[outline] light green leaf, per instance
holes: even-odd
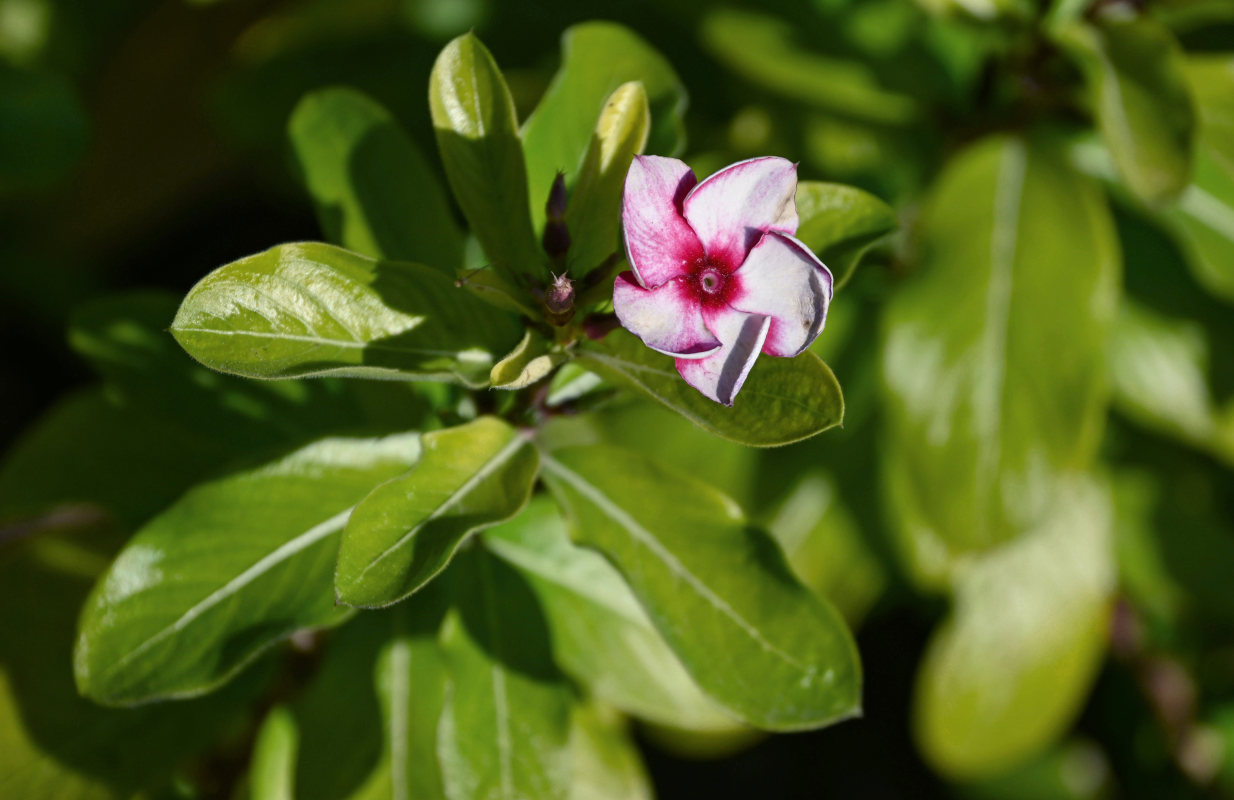
[[[612,382],[638,390],[684,416],[707,431],[727,439],[754,446],[777,446],[808,438],[839,424],[843,419],[844,402],[840,387],[830,369],[817,356],[808,352],[792,359],[764,357],[758,360],[732,407],[725,407],[707,398],[685,382],[676,371],[672,358],[647,348],[633,335],[619,328],[600,342],[584,342],[576,354],[580,364]]]
[[[512,98],[493,56],[472,33],[453,39],[439,55],[430,77],[430,109],[442,161],[452,191],[473,232],[496,270],[517,283],[524,273],[540,280],[548,276],[545,256],[533,231],[527,197],[527,175]]]
[[[919,276],[897,292],[887,312],[882,365],[890,423],[889,454],[896,467],[901,527],[953,551],[979,549],[1013,537],[1036,522],[1051,507],[1053,486],[1069,472],[1084,470],[1094,457],[1106,411],[1105,341],[1115,310],[1119,264],[1118,243],[1105,201],[1097,186],[1065,165],[1043,143],[998,137],[981,143],[952,163],[937,185],[923,218]]]
[[[576,280],[588,274],[614,253],[620,251],[619,227],[625,178],[634,156],[642,152],[647,140],[651,122],[647,94],[640,82],[629,82],[618,87],[608,99],[601,112],[568,203],[566,221],[571,240],[567,258],[567,273]]]
[[[932,639],[919,672],[914,707],[915,735],[929,763],[955,779],[983,777],[1010,769],[1040,752],[1065,731],[1080,708],[1104,656],[1111,595],[1114,588],[1111,502],[1105,487],[1079,477],[1056,497],[1055,512],[1038,527],[1016,540],[959,564],[951,580],[956,602],[951,616]]]
[[[1198,146],[1193,183],[1186,188],[1176,205],[1165,211],[1184,252],[1191,270],[1198,282],[1214,295],[1234,303],[1234,163],[1225,166],[1211,143],[1204,139]]]
[[[571,800],[652,800],[654,795],[637,747],[626,729],[626,723],[618,713],[594,703],[573,705],[571,719],[571,750],[573,761]]]
[[[701,34],[702,43],[714,57],[738,75],[758,86],[794,101],[861,120],[889,125],[909,124],[918,114],[917,104],[912,97],[883,88],[874,72],[862,62],[826,56],[799,44],[798,36],[789,23],[771,15],[753,11],[723,8],[710,11],[704,18]]]
[[[686,91],[667,59],[632,31],[613,22],[588,22],[568,28],[562,36],[562,64],[540,103],[524,125],[522,136],[527,159],[529,197],[536,231],[544,224],[544,205],[557,172],[565,171],[568,186],[575,186],[605,101],[623,84],[635,81],[642,83],[650,107],[651,125],[647,142],[648,152],[663,155],[677,155],[685,145],[683,117],[686,104]]]
[[[456,580],[458,609],[448,617],[441,637],[449,674],[444,712],[440,724],[438,749],[447,797],[451,800],[514,800],[524,798],[563,800],[570,795],[571,771],[569,758],[570,690],[552,663],[547,630],[533,594],[515,571],[478,546],[459,559]]]
[[[276,378],[330,375],[375,378],[452,381],[473,387],[485,386],[496,353],[507,352],[517,340],[520,328],[513,319],[472,296],[434,269],[417,264],[373,260],[330,245],[318,243],[284,244],[217,269],[190,290],[172,324],[172,333],[189,354],[213,369],[255,378]]]
[[[490,373],[490,383],[493,388],[512,390],[525,388],[545,378],[557,367],[569,359],[566,353],[550,349],[548,343],[535,331],[528,329],[520,343],[508,354],[494,365]]]
[[[536,478],[538,454],[525,435],[495,417],[482,417],[464,425],[423,435],[423,456],[409,473],[383,484],[362,501],[348,523],[339,550],[335,586],[339,601],[353,606],[374,607],[392,604],[417,591],[444,569],[466,537],[474,531],[513,517],[525,504]]]
[[[1200,137],[1212,150],[1213,158],[1226,174],[1234,174],[1234,55],[1229,53],[1215,54],[1197,53],[1188,55],[1184,64],[1185,73],[1195,104],[1199,125]]]
[[[1126,21],[1106,21],[1097,26],[1077,22],[1058,28],[1056,38],[1077,60],[1086,77],[1098,126],[1118,169],[1131,191],[1144,201],[1156,205],[1176,197],[1188,183],[1191,170],[1194,117],[1179,47],[1169,30],[1145,16]]]
[[[295,800],[295,767],[297,755],[299,732],[294,715],[284,706],[276,706],[266,717],[257,733],[249,775],[249,794],[253,800]]]
[[[651,459],[617,448],[600,445],[559,450],[542,458],[546,480],[565,510],[576,542],[600,550],[621,572],[662,636],[703,690],[746,723],[770,730],[795,730],[820,727],[852,716],[859,709],[861,676],[855,647],[840,615],[794,579],[778,547],[769,536],[745,523],[732,501],[705,484],[660,468]]]
[[[83,611],[73,666],[81,693],[97,701],[117,705],[200,694],[222,684],[266,648],[302,628],[328,626],[346,618],[348,611],[335,606],[331,589],[333,564],[341,533],[353,508],[373,486],[409,468],[419,455],[419,436],[408,434],[377,439],[323,439],[270,463],[198,486],[136,534],[97,585]]]
[[[420,152],[385,109],[362,93],[342,87],[320,90],[303,97],[289,121],[289,135],[327,240],[368,257],[423,263],[439,269],[452,278],[462,262],[463,235],[454,220],[446,194]]]
[[[729,730],[736,726],[735,720],[704,696],[658,633],[618,572],[598,553],[570,544],[563,519],[548,496],[538,496],[516,519],[484,532],[485,546],[503,560],[518,568],[537,596],[548,626],[555,661],[597,698],[644,719],[688,729],[705,730]]]
[[[848,279],[864,254],[871,246],[896,228],[897,220],[893,209],[874,195],[851,186],[813,181],[803,181],[798,184],[796,200],[800,223],[796,236],[819,256],[832,272],[837,286],[842,286]]]

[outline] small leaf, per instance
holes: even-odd
[[[571,800],[652,800],[653,794],[649,778],[641,760],[639,750],[628,731],[626,722],[618,713],[594,703],[574,704],[572,711],[571,750],[573,760]]]
[[[618,448],[598,445],[563,449],[542,457],[546,481],[566,511],[574,540],[602,552],[620,571],[665,640],[701,688],[746,723],[769,730],[796,730],[820,727],[852,716],[859,708],[861,677],[854,643],[838,614],[794,579],[781,553],[771,537],[745,523],[731,500],[702,483],[663,469],[647,458]]]
[[[922,246],[917,279],[898,290],[886,315],[882,366],[890,425],[888,464],[895,464],[902,529],[956,552],[979,549],[1019,535],[1049,510],[1052,487],[1070,472],[1086,470],[1095,455],[1106,413],[1105,342],[1114,315],[1120,260],[1118,242],[1104,197],[1093,182],[1071,170],[1046,143],[996,137],[975,145],[944,172],[922,218]]]
[[[315,243],[284,244],[219,268],[198,283],[187,295],[171,327],[172,333],[188,353],[213,369],[255,378],[281,378],[325,375],[451,381],[474,387],[485,386],[496,353],[508,351],[518,339],[519,327],[515,321],[457,287],[438,271],[418,264],[373,260],[330,245]]]
[[[1098,125],[1118,169],[1132,192],[1149,204],[1158,204],[1177,196],[1188,183],[1191,170],[1191,149],[1194,118],[1179,47],[1168,30],[1150,19],[1142,17],[1131,21],[1108,21],[1099,26],[1075,23],[1061,27],[1057,32],[1058,41],[1076,57],[1086,76]]]
[[[1080,478],[1058,496],[1054,514],[1038,528],[957,568],[953,581],[955,604],[951,617],[934,635],[919,671],[914,707],[915,733],[926,757],[936,768],[955,778],[977,778],[1002,772],[1039,753],[1067,729],[1082,704],[1105,654],[1110,597],[1114,587],[1111,504],[1106,488]]]
[[[542,226],[549,190],[558,171],[565,171],[568,186],[575,186],[598,120],[611,94],[627,83],[636,81],[642,83],[650,107],[651,123],[647,141],[648,152],[663,155],[676,155],[684,146],[685,89],[668,60],[629,28],[610,22],[588,22],[568,28],[562,36],[562,64],[534,112],[525,123],[522,134],[527,160],[529,197],[536,231]]]
[[[292,800],[295,796],[295,767],[297,755],[299,731],[294,715],[284,706],[277,706],[268,713],[257,734],[249,773],[249,794],[252,800]]]
[[[725,407],[709,399],[685,383],[674,367],[672,358],[647,348],[633,335],[619,328],[597,343],[585,342],[576,353],[580,364],[612,382],[639,390],[715,435],[752,446],[777,446],[808,438],[839,424],[843,417],[844,403],[839,384],[826,364],[809,351],[795,358],[762,358],[758,360],[732,407]]]
[[[526,436],[495,417],[482,417],[468,424],[423,435],[423,455],[411,472],[381,485],[363,501],[349,520],[339,551],[335,585],[339,601],[353,606],[374,607],[394,603],[417,591],[444,569],[466,537],[474,531],[512,517],[525,505],[536,477],[538,456]]]
[[[430,108],[442,162],[455,197],[473,232],[496,270],[517,283],[524,273],[542,279],[548,276],[545,258],[533,231],[527,196],[527,176],[512,98],[499,69],[486,47],[470,32],[453,40],[441,51],[430,77]]]
[[[348,88],[329,88],[306,95],[295,108],[289,123],[289,135],[327,240],[368,257],[423,263],[439,269],[452,278],[462,262],[462,234],[454,220],[446,194],[420,152],[385,109],[364,94]]]
[[[439,754],[447,797],[451,800],[515,800],[522,798],[565,800],[570,794],[571,775],[569,758],[570,690],[552,663],[547,630],[533,595],[515,571],[477,546],[459,560],[457,610],[448,618],[441,638],[449,672],[445,706],[439,730]]]
[[[514,520],[484,532],[486,548],[519,570],[537,596],[548,626],[555,661],[596,697],[642,719],[694,730],[728,730],[736,727],[736,721],[702,693],[658,633],[618,572],[598,553],[570,544],[564,520],[550,498],[540,495]]]
[[[571,238],[567,259],[568,275],[576,280],[585,276],[621,248],[619,233],[624,182],[633,157],[643,151],[650,128],[650,112],[647,95],[641,83],[631,82],[618,87],[608,99],[599,117],[568,204],[566,222]]]
[[[376,484],[408,469],[420,453],[418,434],[408,434],[380,439],[324,439],[262,466],[198,486],[144,528],[127,545],[94,590],[83,611],[74,662],[78,686],[84,695],[112,706],[200,694],[225,682],[268,646],[302,628],[332,625],[348,615],[333,603],[331,573],[339,537],[355,505]]]
[[[874,195],[851,186],[813,181],[803,181],[798,184],[796,200],[800,224],[796,235],[819,256],[831,271],[838,286],[843,286],[867,250],[876,242],[897,228],[897,219],[893,209]]]
[[[551,350],[543,338],[529,329],[516,347],[492,368],[490,375],[490,383],[493,388],[512,390],[525,388],[545,378],[560,365],[569,359],[564,352]]]

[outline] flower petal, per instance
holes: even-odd
[[[623,272],[615,280],[613,300],[614,309],[622,325],[636,335],[649,347],[677,358],[692,359],[702,358],[718,350],[722,344],[704,325],[701,308],[683,279],[671,280],[652,290],[645,289],[638,285],[632,272]]]
[[[751,251],[744,264],[732,277],[739,281],[738,293],[729,302],[737,310],[771,317],[771,326],[762,351],[768,355],[790,357],[803,352],[817,337],[823,328],[833,291],[833,278],[827,267],[800,241],[789,235],[773,232],[765,235]]]
[[[771,230],[794,234],[799,226],[795,198],[797,183],[795,163],[779,157],[759,157],[736,163],[715,173],[690,190],[683,201],[683,215],[703,244],[708,255],[725,261],[731,269],[737,269],[763,234]]]
[[[703,312],[707,326],[724,346],[719,351],[700,359],[676,359],[676,368],[686,382],[714,401],[731,406],[761,350],[766,337],[770,320],[766,317],[744,313],[728,307]]]
[[[622,218],[628,259],[639,283],[646,288],[654,288],[683,273],[686,267],[704,254],[699,239],[681,214],[683,199],[698,181],[686,164],[676,159],[656,156],[635,156],[627,175],[624,188]]]

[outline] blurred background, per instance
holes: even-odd
[[[688,90],[686,158],[700,175],[750,155],[777,154],[800,162],[801,177],[854,184],[894,206],[901,230],[876,246],[836,298],[819,348],[846,390],[845,428],[778,452],[754,453],[705,438],[657,409],[632,404],[607,418],[616,437],[674,460],[721,485],[770,527],[855,628],[866,674],[864,718],[810,734],[709,739],[674,731],[639,729],[646,764],[660,797],[1234,798],[1234,115],[1234,2],[1209,0],[1038,3],[1033,0],[610,0],[602,5],[550,0],[0,0],[0,440],[0,545],[23,534],[23,519],[97,497],[100,465],[74,458],[73,439],[108,423],[81,404],[98,379],[68,334],[72,321],[110,294],[142,288],[181,295],[211,269],[279,242],[322,237],[285,136],[288,116],[306,91],[342,83],[379,99],[427,154],[436,153],[426,101],[426,77],[443,43],[472,28],[495,54],[525,119],[557,69],[563,30],[596,17],[624,23],[666,56]],[[1029,213],[975,193],[958,209],[985,155],[967,155],[992,135],[1027,131],[1046,138],[1112,214],[1106,250],[1045,213],[1020,234],[1059,260],[1059,274],[1024,292],[1010,325],[1070,328],[1061,315],[1090,313],[1102,321],[1094,358],[1073,369],[1101,375],[1077,397],[1033,396],[1033,379],[1019,380],[1027,400],[1083,420],[1044,431],[1031,419],[1011,434],[1026,443],[1064,439],[1070,472],[1058,517],[1016,551],[984,559],[946,550],[931,538],[928,522],[953,515],[950,478],[973,471],[962,452],[943,448],[911,406],[953,391],[930,366],[929,350],[901,345],[931,319],[966,313],[965,286],[928,281],[963,269],[965,225],[980,239],[982,218]],[[42,709],[19,696],[22,644],[6,632],[26,598],[9,582],[1,606],[0,757],[40,759],[40,769],[93,773],[89,758],[53,743],[81,710],[67,697],[73,609],[64,611],[63,664],[50,655]],[[238,758],[208,754],[182,769],[167,796],[221,796]],[[1026,335],[1008,380],[1054,370],[1076,343]],[[1068,257],[1111,261],[1090,309],[1068,297]],[[1090,32],[1131,19],[1140,31],[1121,40],[1044,35],[1045,19],[1073,16]],[[1173,126],[1183,162],[1169,149],[1122,155],[1160,137],[1153,120]],[[1129,139],[1110,127],[1131,108]],[[117,449],[114,470],[142,457]]]

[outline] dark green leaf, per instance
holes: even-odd
[[[794,578],[772,538],[745,523],[733,502],[707,485],[660,468],[648,458],[610,446],[564,448],[542,458],[545,477],[570,519],[572,536],[578,543],[598,549],[619,569],[662,636],[700,687],[734,714],[751,725],[772,730],[792,730],[819,727],[854,715],[860,704],[860,668],[855,647],[839,615]]]
[[[800,224],[796,236],[818,254],[832,272],[837,286],[843,286],[868,248],[897,227],[896,213],[886,203],[868,192],[846,185],[803,180],[798,185],[796,200]]]
[[[473,34],[468,33],[452,41],[439,55],[430,77],[430,107],[441,157],[452,191],[473,232],[494,268],[517,283],[523,273],[541,279],[547,276],[545,257],[533,231],[527,197],[527,175],[512,98],[493,56]]]
[[[844,403],[840,387],[830,369],[816,356],[809,352],[792,359],[764,357],[758,360],[732,407],[726,407],[709,399],[687,384],[676,371],[672,358],[647,348],[636,337],[619,328],[600,342],[586,342],[577,350],[580,364],[612,382],[639,390],[710,432],[727,439],[754,446],[777,446],[811,437],[840,423],[843,417]]]
[[[321,242],[281,245],[221,267],[199,282],[186,297],[172,325],[172,333],[184,349],[208,367],[248,377],[277,378],[324,375],[454,381],[475,387],[485,385],[496,354],[506,352],[517,342],[520,331],[513,318],[494,310],[432,268],[410,263],[373,260]]]
[[[977,144],[945,171],[923,217],[919,277],[898,291],[886,313],[883,372],[890,415],[889,451],[897,468],[902,528],[956,551],[978,549],[1012,537],[1037,521],[1053,503],[1052,487],[1070,472],[1087,468],[1095,453],[1106,411],[1105,362],[1106,336],[1114,315],[1119,267],[1118,243],[1106,203],[1097,186],[1065,165],[1043,144],[1000,138]],[[909,508],[916,509],[916,520],[909,526]]]
[[[453,278],[462,261],[463,236],[452,216],[448,198],[422,155],[386,110],[365,95],[347,88],[330,88],[307,95],[296,108],[289,123],[289,134],[327,240],[369,257],[422,263],[438,268]]]
[[[19,70],[4,63],[0,65],[0,192],[44,188],[64,179],[86,151],[89,139],[89,117],[72,86],[62,76]]]
[[[339,538],[353,508],[373,486],[409,468],[419,454],[419,436],[408,434],[380,439],[324,439],[262,466],[199,486],[138,532],[99,582],[83,610],[74,662],[78,686],[87,697],[113,705],[200,694],[226,681],[265,648],[303,628],[327,626],[347,617],[347,610],[334,606],[332,574]]]
[[[525,504],[536,478],[538,455],[526,436],[497,418],[485,416],[461,426],[425,434],[422,440],[423,453],[413,470],[382,485],[365,498],[348,521],[339,551],[335,587],[339,601],[353,606],[370,607],[389,605],[417,591],[444,569],[466,537],[474,531],[513,517]]]
[[[557,171],[565,171],[568,186],[574,185],[584,164],[584,158],[607,99],[623,84],[638,81],[643,85],[652,116],[647,146],[648,152],[663,155],[677,155],[684,146],[683,116],[686,104],[686,92],[668,60],[630,29],[611,22],[588,22],[568,28],[562,36],[562,65],[522,132],[527,164],[531,207],[537,231],[544,221],[544,206]]]

